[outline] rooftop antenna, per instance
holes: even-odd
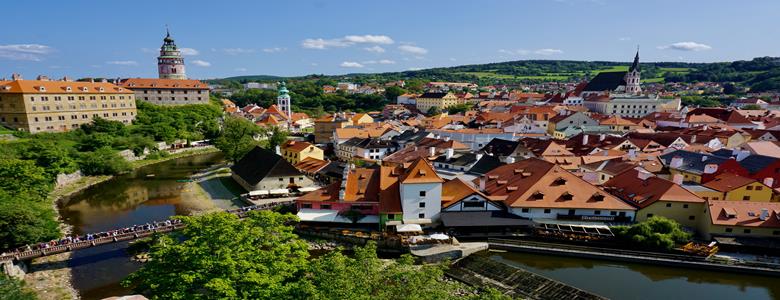
[[[166,31],[167,37],[170,37],[169,27],[167,23],[165,26],[166,27]]]

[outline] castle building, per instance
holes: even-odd
[[[591,95],[609,95],[613,93],[637,95],[641,94],[640,81],[639,52],[637,51],[633,62],[628,71],[622,71],[600,72],[587,83],[580,93],[580,97],[585,98]]]
[[[160,79],[187,79],[185,69],[184,60],[173,39],[168,30],[165,38],[160,50],[160,55],[158,58],[158,71]]]
[[[107,82],[73,81],[66,78],[59,80],[51,80],[44,76],[40,76],[35,80],[23,80],[20,75],[14,74],[11,80],[0,80],[0,124],[14,129],[33,133],[44,132],[63,132],[77,128],[82,124],[90,123],[96,117],[117,121],[127,124],[131,123],[136,115],[136,109],[133,91]]]

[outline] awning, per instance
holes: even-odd
[[[432,223],[432,220],[430,219],[405,219],[402,221],[406,224],[428,224]]]
[[[289,193],[289,190],[287,189],[276,189],[268,191],[270,192],[268,193],[272,194],[285,194]]]
[[[357,223],[372,224],[378,224],[379,222],[379,217],[376,215],[367,215],[357,221]]]
[[[254,191],[250,191],[248,195],[251,196],[257,196],[268,195],[269,193],[269,191],[267,190],[256,190]]]
[[[315,209],[300,209],[297,215],[301,221],[322,222],[334,222],[337,220],[339,211],[337,210]]]
[[[298,191],[303,193],[308,192],[314,191],[320,188],[316,187],[302,187],[304,188],[299,188]]]
[[[396,232],[421,232],[423,231],[420,225],[418,224],[398,224],[400,225],[396,225]]]

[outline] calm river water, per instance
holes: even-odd
[[[532,254],[503,252],[491,252],[490,257],[499,261],[518,266],[530,271],[612,299],[705,299],[709,300],[724,299],[748,299],[752,300],[780,298],[780,278],[725,273],[627,263]]]
[[[64,200],[60,212],[68,224],[72,225],[75,233],[99,232],[164,219],[174,215],[187,215],[212,203],[202,203],[203,197],[182,197],[187,191],[187,183],[181,181],[191,175],[216,164],[223,162],[223,157],[219,152],[176,159],[144,167],[128,174],[117,177],[88,189]],[[129,292],[118,284],[130,273],[139,268],[140,264],[130,260],[125,250],[127,243],[118,243],[74,252],[70,265],[72,269],[73,285],[84,299],[101,299],[105,297],[125,294]],[[235,207],[234,203],[213,203],[223,208]]]

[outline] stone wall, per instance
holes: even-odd
[[[82,178],[82,174],[80,170],[76,170],[78,171],[68,174],[66,174],[62,173],[57,175],[56,180],[56,187],[61,187],[77,181]]]

